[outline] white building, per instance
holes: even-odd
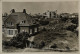
[[[57,10],[55,11],[48,11],[44,13],[43,14],[43,19],[44,17],[47,18],[56,18],[57,16]]]

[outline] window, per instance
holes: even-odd
[[[27,21],[23,20],[22,23],[25,23]]]
[[[25,24],[25,21],[24,22]]]
[[[15,34],[19,33],[17,32],[19,31],[15,30]]]
[[[30,34],[32,34],[32,29],[30,29]]]
[[[7,30],[8,35],[13,35],[13,30]]]
[[[37,32],[37,28],[35,28],[35,32]]]
[[[7,24],[13,26],[13,22],[7,22]]]
[[[12,25],[13,25],[12,21],[11,24]]]

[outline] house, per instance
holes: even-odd
[[[43,14],[43,18],[56,18],[57,16],[57,10],[55,11],[48,11],[44,13]]]
[[[27,14],[25,9],[23,9],[23,12],[15,12],[15,10],[13,9],[11,10],[11,14],[7,16],[6,20],[4,22],[4,29],[5,27],[4,31],[5,30],[4,32],[8,38],[9,37],[17,36],[15,35],[21,32],[26,32],[30,34],[31,35],[36,34],[37,33],[39,28],[38,29],[39,26],[37,22],[36,24],[36,21],[28,14]]]

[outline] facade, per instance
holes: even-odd
[[[44,13],[43,12],[43,17],[48,18],[56,18],[57,16],[57,10],[55,11],[48,11]]]
[[[35,20],[29,15],[27,14],[25,9],[23,10],[23,12],[15,12],[15,10],[14,9],[12,10],[11,14],[6,17],[6,20],[4,21],[4,28],[3,29],[4,29],[4,33],[7,35],[7,37],[12,37],[21,32],[26,32],[32,35],[38,32],[38,25]],[[5,29],[4,28],[5,28]]]

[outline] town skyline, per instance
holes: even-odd
[[[30,13],[33,14],[41,13],[41,14],[49,10],[49,11],[53,11],[57,10],[57,13],[78,13],[78,2],[74,2],[76,1],[72,2],[3,2],[2,6],[3,4],[2,10],[3,8],[2,13],[6,13],[5,12],[9,14],[11,13],[9,12],[13,9],[15,9],[15,12],[23,12],[23,9],[26,9],[26,11],[29,15]]]

